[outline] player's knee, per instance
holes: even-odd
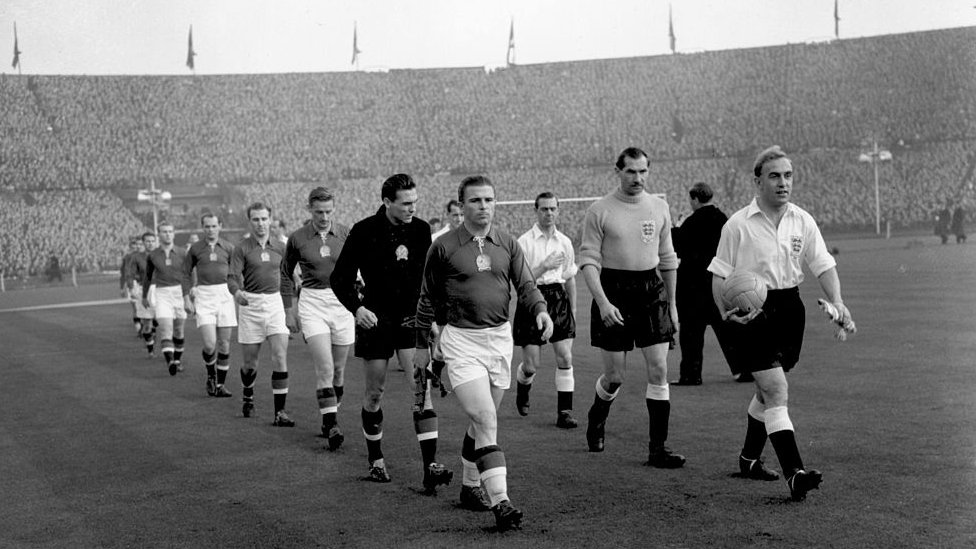
[[[494,409],[487,409],[483,410],[479,410],[471,414],[470,418],[474,425],[476,430],[480,431],[483,433],[494,433],[497,428],[497,417]]]
[[[557,368],[564,369],[570,367],[572,363],[572,352],[566,352],[564,353],[557,353],[555,357]]]
[[[383,386],[379,385],[380,386],[372,386],[367,388],[364,398],[365,406],[369,409],[374,409],[379,406],[385,391]]]

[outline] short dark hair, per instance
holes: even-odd
[[[449,214],[452,207],[454,207],[463,208],[462,204],[459,200],[451,199],[446,203],[445,208],[445,212]]]
[[[625,158],[630,158],[636,160],[642,158],[648,158],[648,156],[642,149],[635,147],[628,147],[621,152],[618,156],[615,165],[617,169],[623,169],[625,165]]]
[[[438,217],[431,217],[428,221],[429,225],[433,226],[433,225],[441,223],[443,221]]]
[[[714,197],[713,192],[710,186],[703,182],[696,182],[689,191],[690,198],[696,199],[699,203],[704,204],[709,202]]]
[[[782,158],[789,158],[779,145],[774,145],[760,152],[755,159],[753,167],[753,172],[755,177],[760,177],[762,174],[762,169],[764,164],[770,161]]]
[[[559,202],[555,194],[549,191],[546,191],[539,194],[535,199],[534,204],[534,208],[537,209],[539,208],[539,201],[542,199],[555,199],[558,207]]]
[[[381,189],[381,198],[390,200],[392,203],[396,200],[398,192],[402,190],[411,190],[416,188],[416,184],[410,175],[402,173],[397,173],[387,178],[383,183]]]
[[[260,201],[256,201],[247,207],[246,214],[248,220],[250,220],[250,216],[252,211],[259,210],[267,210],[270,216],[272,212],[272,208]]]
[[[314,202],[323,201],[321,202],[334,201],[335,199],[335,195],[331,190],[322,186],[312,189],[308,197],[308,206],[311,207]]]
[[[155,238],[156,237],[156,233],[151,231],[147,231],[141,235],[141,240],[144,241],[147,237],[151,237]]]
[[[175,225],[170,221],[166,220],[161,222],[157,225],[157,232],[161,227],[168,226],[174,229],[175,232]]]
[[[459,203],[463,203],[466,190],[468,187],[479,186],[487,186],[494,189],[494,186],[490,179],[486,176],[480,175],[475,175],[473,176],[469,176],[464,178],[459,185],[458,190],[458,199]]]
[[[221,222],[220,216],[217,213],[209,212],[210,211],[203,213],[200,218],[201,226],[203,225],[204,221],[204,219],[211,217],[216,218],[219,225]]]

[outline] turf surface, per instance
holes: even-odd
[[[293,429],[273,428],[269,360],[265,350],[256,389],[258,416],[246,420],[240,415],[239,348],[233,345],[229,400],[206,397],[198,334],[190,321],[184,373],[170,378],[161,358],[148,360],[128,321],[128,305],[118,304],[0,313],[0,547],[447,547],[470,546],[539,547],[653,546],[670,547],[962,547],[976,544],[976,246],[900,245],[869,243],[841,247],[838,262],[845,295],[860,332],[846,343],[836,341],[814,305],[820,289],[809,277],[801,292],[808,311],[807,335],[800,365],[790,375],[790,410],[806,465],[823,470],[826,482],[803,503],[789,502],[785,483],[734,479],[751,387],[731,381],[711,333],[706,340],[704,386],[672,388],[671,447],[689,458],[684,470],[664,471],[645,467],[647,430],[642,364],[632,355],[628,375],[608,422],[607,451],[588,454],[582,430],[556,430],[551,351],[534,385],[530,416],[518,417],[511,393],[502,404],[499,439],[508,459],[510,496],[526,514],[523,530],[498,534],[490,515],[458,510],[459,453],[465,422],[454,398],[435,399],[440,419],[440,459],[455,471],[456,482],[433,497],[420,495],[420,457],[410,417],[408,375],[391,369],[386,397],[384,448],[393,482],[382,486],[359,480],[366,472],[365,446],[358,423],[363,380],[358,360],[350,359],[340,420],[348,439],[336,454],[323,450],[308,351],[298,337],[289,345],[290,411],[299,424]],[[598,356],[589,345],[588,294],[581,290],[580,336],[575,347],[576,415],[584,423],[599,368]],[[13,292],[0,296],[0,310],[35,303],[113,299],[111,283],[77,288]],[[766,463],[779,469],[771,447],[766,446]],[[679,352],[668,358],[676,380]]]

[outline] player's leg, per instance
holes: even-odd
[[[382,449],[383,427],[383,412],[381,406],[382,396],[385,390],[386,374],[389,362],[389,358],[364,359],[365,389],[361,415],[362,427],[367,447],[369,467],[368,479],[378,482],[389,482],[390,478],[386,470]]]
[[[205,368],[207,377],[206,384],[206,388],[208,396],[215,396],[217,388],[216,364],[217,360],[217,332],[216,319],[214,318],[212,323],[207,319],[198,314],[197,317],[198,328],[201,334],[202,346],[201,353]],[[202,325],[201,322],[207,322]]]
[[[527,416],[530,404],[529,394],[541,359],[541,346],[530,344],[522,347],[522,361],[518,366],[516,372],[516,397],[515,402],[518,413],[522,416]]]
[[[667,356],[670,343],[664,342],[641,348],[646,368],[647,382],[645,401],[648,413],[649,437],[649,456],[647,465],[662,468],[677,468],[682,466],[686,460],[683,456],[672,453],[666,444],[669,432],[670,405],[669,390],[667,379]]]
[[[174,319],[171,317],[162,317],[157,315],[156,319],[157,325],[156,332],[157,338],[160,342],[160,347],[165,361],[168,367],[170,375],[176,375],[177,369],[174,363],[173,323]]]
[[[766,467],[761,457],[768,435],[766,431],[764,398],[758,387],[749,404],[747,414],[747,432],[739,460],[740,475],[745,478],[768,481],[779,479],[779,474]]]
[[[556,367],[555,372],[555,385],[557,393],[557,427],[568,429],[578,427],[578,421],[572,417],[573,401],[575,382],[572,361],[572,354],[573,338],[557,341],[552,343],[555,356]]]
[[[332,348],[332,354],[334,367],[333,382],[333,386],[336,396],[337,406],[341,406],[344,390],[344,376],[352,344],[339,344],[333,343]]]
[[[182,371],[183,369],[181,361],[184,350],[185,336],[184,338],[185,312],[181,310],[182,314],[174,317],[173,322],[173,343],[174,347],[173,354],[173,362],[175,365],[177,371]]]
[[[240,371],[240,375],[242,386],[242,413],[245,418],[251,417],[254,412],[254,386],[257,375],[258,361],[261,347],[261,343],[249,343],[241,342],[243,365]]]
[[[323,333],[307,338],[306,342],[311,354],[316,380],[316,397],[321,417],[321,430],[322,436],[328,438],[330,450],[335,450],[340,447],[344,439],[337,422],[338,403],[334,386],[335,372],[334,358],[332,351],[333,347],[330,333]]]
[[[233,326],[218,326],[216,329],[216,362],[215,366],[216,374],[216,379],[215,396],[222,398],[231,397],[232,393],[225,387],[226,378],[229,370],[230,358],[230,340],[233,329]]]
[[[596,380],[594,401],[588,412],[588,423],[586,437],[590,452],[600,452],[604,451],[605,424],[612,404],[617,395],[624,378],[626,367],[626,353],[622,351],[613,351],[601,350],[601,355],[603,367],[603,374]]]
[[[275,333],[268,336],[270,345],[272,369],[271,381],[274,403],[275,416],[273,422],[273,426],[284,427],[292,427],[296,424],[289,416],[285,408],[289,389],[288,380],[287,357],[288,336],[289,332],[285,331],[284,333]]]
[[[423,471],[423,485],[427,494],[434,494],[437,486],[449,484],[453,477],[453,473],[436,460],[438,445],[438,418],[433,406],[433,402],[431,398],[431,385],[427,376],[427,368],[419,369],[414,369],[411,379],[411,386],[415,396],[412,412],[414,426],[422,457]],[[396,350],[398,362],[402,364],[413,364],[415,349],[406,338],[400,338],[399,344],[404,346]]]
[[[518,527],[523,514],[511,505],[507,492],[507,471],[504,453],[497,444],[497,410],[505,390],[491,385],[488,376],[482,376],[453,386],[462,409],[470,420],[469,433],[473,434],[475,445],[474,455],[481,479],[485,486],[499,529]]]

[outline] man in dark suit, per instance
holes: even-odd
[[[722,321],[715,309],[711,291],[712,277],[707,267],[715,254],[722,228],[728,217],[711,202],[713,195],[712,189],[705,182],[694,183],[689,193],[693,213],[680,226],[673,229],[673,240],[680,262],[677,272],[677,304],[680,322],[679,343],[681,351],[680,378],[674,385],[700,385],[703,360],[703,351],[705,328],[711,324],[734,377],[738,381],[752,381],[749,374],[739,374],[736,368],[730,342],[723,329]]]

